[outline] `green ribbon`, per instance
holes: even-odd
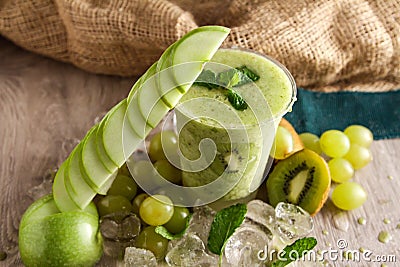
[[[375,140],[383,139],[396,138],[400,138],[400,90],[385,92],[374,93],[362,92],[337,92],[329,93],[315,92],[299,88],[297,98],[298,98],[293,107],[293,111],[284,116],[294,127],[298,133],[309,132],[320,135],[325,131],[331,129],[343,130],[348,126],[354,124],[358,124],[366,126],[373,132]]]

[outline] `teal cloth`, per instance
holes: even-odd
[[[331,129],[343,130],[348,126],[354,124],[359,124],[368,127],[373,133],[376,140],[381,139],[400,138],[400,90],[378,93],[356,92],[342,92],[328,93],[314,92],[299,88],[297,98],[298,98],[293,107],[293,111],[284,116],[295,128],[298,133],[306,132],[310,132],[319,136],[325,131]]]

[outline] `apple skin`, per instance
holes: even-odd
[[[99,224],[97,216],[81,211],[72,211],[70,212],[58,213],[50,215],[26,225],[19,230],[19,247],[21,258],[24,263],[27,267],[34,266],[92,266],[101,258],[103,241],[99,229]]]

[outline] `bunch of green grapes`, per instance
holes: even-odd
[[[167,252],[168,240],[162,236],[155,232],[155,227],[161,225],[165,227],[170,233],[175,234],[182,232],[186,227],[190,212],[186,207],[174,206],[170,198],[163,195],[156,195],[150,196],[138,187],[125,163],[120,169],[118,174],[106,195],[96,203],[100,216],[112,214],[118,214],[122,212],[131,213],[135,213],[141,220],[143,225],[146,226],[138,235],[135,242],[136,247],[147,249],[153,252],[157,259],[162,259]],[[151,179],[154,172],[149,172],[149,165],[163,177],[169,181],[177,184],[181,184],[181,172],[166,160],[166,154],[171,153],[176,153],[177,149],[177,138],[174,132],[170,131],[165,131],[155,134],[150,142],[149,149],[149,157],[154,162],[152,166],[149,161],[139,161],[133,165],[132,173],[136,176],[145,177]]]
[[[183,231],[186,226],[186,222],[189,216],[189,210],[185,207],[174,206],[170,198],[164,195],[142,196],[138,195],[134,201],[134,205],[138,205],[139,209],[139,216],[144,223],[148,225],[139,235],[135,244],[137,247],[147,249],[153,252],[157,259],[162,259],[167,252],[168,240],[155,232],[155,227],[161,225],[162,225],[170,232],[174,234]]]
[[[360,206],[366,201],[367,195],[362,186],[354,182],[348,182],[354,175],[355,171],[364,167],[372,160],[372,155],[369,147],[373,140],[373,133],[367,128],[360,125],[351,125],[343,131],[335,130],[327,130],[319,137],[311,133],[301,133],[300,137],[306,147],[314,151],[319,154],[324,154],[329,158],[328,165],[333,182],[342,183],[334,188],[332,195],[332,202],[338,207],[345,210],[351,210]]]

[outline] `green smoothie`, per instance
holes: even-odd
[[[261,182],[273,141],[277,124],[285,113],[290,110],[295,99],[296,89],[293,79],[288,71],[281,65],[264,56],[250,51],[235,49],[220,49],[214,56],[211,63],[206,65],[204,69],[211,69],[216,73],[239,67],[245,66],[260,77],[257,81],[238,86],[234,89],[248,103],[248,108],[244,110],[237,110],[228,100],[226,88],[221,87],[210,89],[204,86],[193,85],[183,97],[175,110],[177,118],[179,134],[179,143],[182,154],[187,160],[194,161],[203,156],[199,148],[206,139],[212,140],[216,146],[203,146],[211,152],[203,154],[205,164],[196,169],[183,162],[183,184],[190,187],[203,186],[219,178],[226,180],[228,185],[223,200],[233,200],[243,198],[247,196],[257,189]]]

